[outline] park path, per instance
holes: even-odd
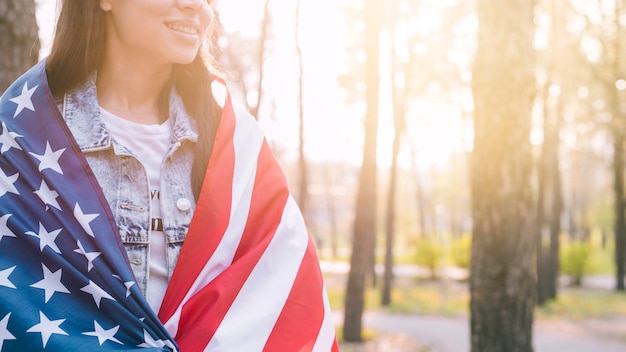
[[[559,319],[535,319],[533,337],[535,352],[626,352],[626,316],[620,318],[571,320]],[[365,311],[363,318],[363,327],[384,334],[396,334],[405,335],[418,342],[420,346],[429,347],[428,352],[469,352],[469,322],[467,316],[444,316],[391,313],[383,311]],[[611,276],[590,276],[583,279],[583,286],[588,288],[612,290],[615,286],[615,278]],[[412,265],[399,265],[394,268],[394,276],[399,277],[418,277],[427,275],[425,269]],[[321,266],[323,272],[339,274],[348,274],[349,263],[326,262],[322,261]],[[461,269],[447,268],[442,273],[447,279],[455,280],[467,275]],[[333,316],[336,326],[343,325],[343,312],[336,311]]]
[[[534,342],[535,352],[626,352],[626,318],[614,320],[585,320],[581,321],[543,320],[536,321],[534,325]],[[427,347],[429,352],[469,352],[469,323],[466,317],[452,317],[421,315],[398,314],[379,311],[369,311],[364,314],[363,323],[365,328],[372,329],[380,333],[408,335],[422,346]],[[343,317],[341,312],[335,312],[334,317],[336,325],[341,326]]]

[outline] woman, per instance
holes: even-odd
[[[264,350],[299,351],[337,349],[315,250],[281,172],[253,119],[227,97],[218,104],[211,91],[215,71],[206,46],[213,24],[212,3],[198,0],[64,0],[50,56],[9,87],[0,103],[2,153],[0,183],[0,270],[4,269],[6,291],[0,295],[0,348],[26,350],[83,350],[90,348],[127,350],[136,347],[169,350],[249,351]]]

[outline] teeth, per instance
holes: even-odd
[[[183,26],[182,25],[168,24],[168,28],[181,32],[188,34],[197,34],[197,30],[195,28]]]

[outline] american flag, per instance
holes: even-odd
[[[338,351],[332,319],[315,249],[297,206],[291,197],[283,174],[253,118],[227,97],[205,181],[187,237],[158,316],[151,309],[136,284],[107,203],[87,163],[59,113],[46,81],[45,59],[18,79],[0,98],[0,351],[58,350],[63,351],[152,349],[162,351]]]

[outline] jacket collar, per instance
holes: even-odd
[[[112,139],[102,120],[97,97],[96,84],[96,74],[94,73],[82,84],[65,94],[62,109],[63,116],[77,143],[82,151],[93,151],[111,148],[113,144]],[[185,140],[197,142],[198,134],[195,120],[188,115],[181,98],[173,87],[170,92],[169,107],[169,118],[173,122],[172,143],[179,143]]]

